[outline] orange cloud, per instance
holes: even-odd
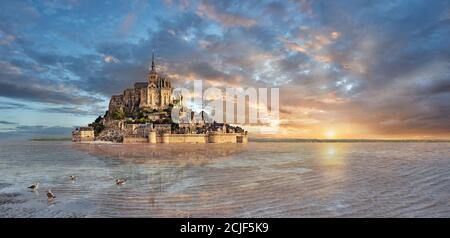
[[[235,26],[250,27],[256,24],[256,20],[244,18],[235,14],[231,14],[217,11],[215,7],[209,3],[203,2],[198,7],[197,14],[202,17],[206,17],[212,20],[219,22],[224,25],[228,27]]]
[[[328,55],[318,55],[314,57],[315,60],[319,62],[326,63],[328,63],[332,62],[333,59],[332,56]]]
[[[306,48],[299,45],[300,44],[294,43],[286,43],[287,48],[289,48],[291,50],[300,52],[305,53],[306,53]]]
[[[129,13],[124,17],[120,26],[120,30],[121,34],[125,35],[126,36],[130,32],[134,25],[135,24],[136,16],[134,13]]]
[[[110,63],[118,63],[121,61],[116,58],[110,55],[104,55],[103,60],[105,61],[103,62]]]
[[[332,39],[336,39],[340,37],[341,33],[335,31],[330,34],[330,35]]]

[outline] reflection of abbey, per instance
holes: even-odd
[[[183,106],[183,98],[181,94],[176,98],[172,93],[172,89],[170,81],[157,72],[153,55],[152,57],[151,69],[148,74],[146,82],[139,82],[135,83],[133,88],[126,89],[122,94],[112,96],[110,101],[108,110],[103,117],[99,117],[87,127],[81,127],[72,132],[73,137],[73,141],[89,141],[96,140],[111,141],[127,143],[245,143],[248,141],[246,132],[240,127],[221,123],[211,122],[207,120],[208,115],[203,111],[197,114]],[[171,117],[171,112],[173,107],[180,109],[180,116],[191,119],[180,123],[173,123]],[[95,133],[95,137],[91,136]]]

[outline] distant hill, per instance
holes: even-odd
[[[35,138],[71,138],[71,132],[73,128],[69,127],[62,127],[32,126],[18,126],[13,131],[0,132],[0,140],[29,140]]]

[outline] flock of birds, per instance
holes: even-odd
[[[53,192],[49,189],[45,192],[47,192],[47,197],[49,201],[51,201],[56,198],[56,197]],[[27,188],[33,191],[38,191],[39,186],[39,182],[35,182],[28,187]],[[122,185],[126,183],[128,181],[125,179],[116,179],[116,185]],[[74,175],[71,175],[69,176],[70,180],[74,181],[78,178]]]

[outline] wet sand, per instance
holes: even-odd
[[[0,146],[0,217],[311,217],[450,217],[450,143],[306,143],[252,142],[248,144],[209,144],[187,145],[183,144],[133,145],[107,144],[75,144],[68,142],[6,142]],[[27,191],[26,187],[34,181],[41,181],[39,193]],[[48,203],[44,190],[50,187],[57,197],[53,202]],[[119,187],[113,182],[117,178],[127,178],[129,183]],[[73,182],[67,177],[73,173],[79,178]]]

